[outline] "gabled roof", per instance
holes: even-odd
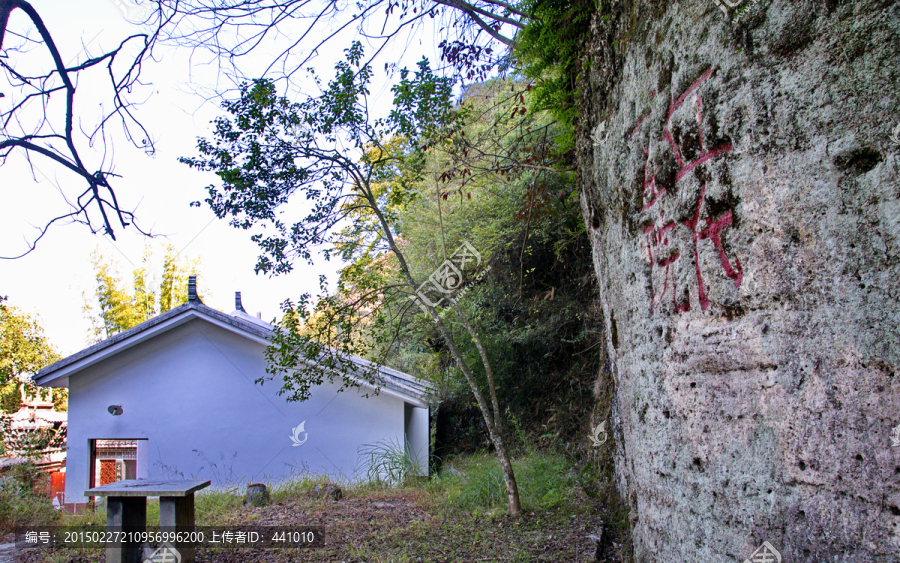
[[[68,387],[68,377],[88,367],[151,338],[197,318],[204,320],[237,334],[258,342],[267,344],[274,333],[268,324],[244,314],[229,315],[194,300],[186,303],[157,316],[128,330],[115,335],[63,359],[39,371],[33,379],[38,386]],[[380,365],[377,369],[380,390],[417,406],[427,406],[426,394],[430,389],[430,385],[414,376]],[[362,358],[351,356],[351,361],[359,367],[359,372],[373,368],[372,363]],[[358,378],[354,378],[362,385],[370,386]]]

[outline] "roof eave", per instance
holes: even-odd
[[[70,376],[115,354],[135,346],[152,338],[159,334],[188,322],[195,318],[201,318],[219,327],[266,345],[274,332],[258,323],[223,313],[199,302],[189,302],[61,360],[39,371],[33,378],[35,384],[44,387],[68,387]],[[418,407],[427,408],[426,394],[430,387],[427,383],[413,376],[381,365],[378,370],[384,384],[377,387],[380,391]],[[376,389],[373,385],[351,374],[350,378],[364,388]],[[371,362],[362,358],[352,357],[353,362],[361,367],[371,366]],[[400,382],[390,380],[397,378]]]
[[[187,303],[174,309],[61,360],[39,371],[33,378],[35,384],[46,387],[51,386],[55,387],[68,386],[68,376],[105,359],[112,355],[137,345],[152,338],[161,333],[186,323],[195,318],[203,318],[211,323],[261,343],[268,343],[268,336],[272,333],[257,325],[251,326],[245,321],[239,320],[197,303]]]

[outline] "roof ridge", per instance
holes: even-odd
[[[33,378],[38,385],[43,385],[37,381],[43,379],[60,370],[135,336],[151,328],[192,310],[211,318],[227,323],[244,332],[268,341],[275,331],[260,324],[215,309],[198,301],[189,301],[170,310],[81,350],[38,371]],[[421,400],[434,388],[430,383],[410,374],[368,360],[351,354],[347,354],[352,363],[363,369],[374,367],[382,384],[386,387]]]

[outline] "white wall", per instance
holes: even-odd
[[[147,439],[147,477],[152,479],[171,478],[211,479],[214,486],[232,482],[269,482],[305,470],[339,479],[351,480],[362,477],[358,452],[360,445],[385,440],[403,444],[406,424],[403,400],[383,393],[364,399],[362,389],[336,393],[339,381],[314,388],[310,401],[289,403],[277,394],[281,382],[269,381],[261,386],[253,382],[264,373],[263,345],[197,318],[71,376],[68,416],[66,502],[82,502],[88,479],[88,439],[118,438]],[[306,443],[295,447],[291,439],[292,429],[305,420]],[[122,405],[123,415],[113,416],[106,411],[109,405]],[[427,409],[414,409],[425,412],[425,432],[427,449]]]
[[[407,447],[413,451],[408,452],[410,456],[418,465],[418,475],[423,476],[428,476],[429,472],[428,458],[429,448],[429,409],[417,407],[406,403],[405,408],[405,426]]]

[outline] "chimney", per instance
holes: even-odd
[[[246,312],[242,305],[241,292],[235,292],[235,309],[238,311],[246,313]]]
[[[196,284],[196,275],[190,275],[188,282],[188,302],[195,302],[201,304],[203,304],[199,297],[197,293]]]
[[[261,319],[261,312],[257,312],[257,318],[260,319]]]

